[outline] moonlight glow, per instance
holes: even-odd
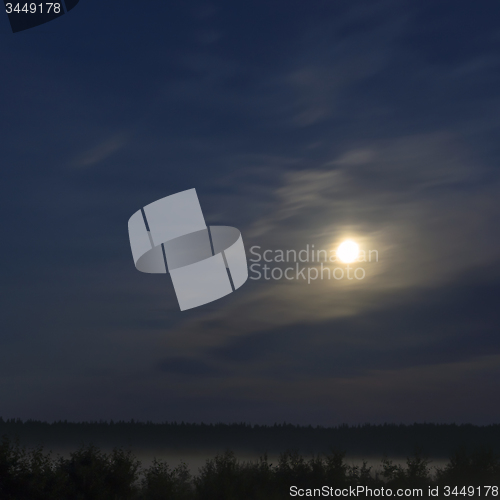
[[[356,243],[351,240],[347,240],[340,244],[337,250],[337,256],[342,262],[347,263],[351,263],[355,261],[359,254],[359,247]]]

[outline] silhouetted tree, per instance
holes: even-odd
[[[130,500],[136,496],[137,490],[135,483],[138,478],[138,471],[140,464],[130,453],[115,449],[109,457],[92,444],[71,453],[69,459],[60,459],[58,466],[65,476],[65,497],[77,500]]]
[[[438,483],[445,485],[469,486],[500,485],[500,461],[498,456],[490,449],[486,449],[473,451],[469,451],[464,448],[459,448],[452,456],[449,463],[442,469],[438,469],[437,474]]]
[[[194,495],[194,490],[191,475],[185,463],[182,463],[172,470],[166,462],[154,459],[152,465],[144,471],[142,481],[142,498],[145,500],[163,500],[167,499],[186,500],[192,499]]]
[[[400,488],[425,488],[436,484],[450,486],[494,486],[500,484],[500,460],[492,450],[469,451],[460,449],[454,453],[448,465],[438,470],[436,480],[431,477],[428,459],[418,451],[408,458],[405,465],[396,464],[387,458],[383,459],[381,476],[373,475],[365,461],[360,467],[345,464],[345,452],[334,452],[324,455],[312,455],[309,459],[296,451],[287,451],[281,454],[276,465],[270,463],[266,454],[257,461],[239,462],[232,451],[227,451],[207,460],[193,479],[185,463],[171,469],[166,462],[155,460],[149,468],[141,469],[139,462],[130,451],[115,448],[109,455],[93,445],[83,446],[66,458],[53,459],[39,447],[28,451],[17,442],[4,436],[0,441],[0,500],[282,500],[290,498],[290,487],[313,489],[329,486],[339,488],[362,486]]]

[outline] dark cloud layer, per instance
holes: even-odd
[[[82,0],[69,16],[15,35],[2,31],[0,153],[1,261],[0,391],[3,417],[81,419],[91,418],[320,423],[402,421],[494,422],[498,411],[500,345],[498,339],[499,266],[499,183],[500,39],[497,3],[368,1],[344,2],[184,2],[176,6],[157,1],[145,8],[129,0],[115,5]],[[367,267],[367,279],[357,283],[252,281],[226,299],[181,314],[169,278],[140,274],[133,268],[126,221],[137,209],[161,197],[195,186],[208,223],[240,227],[247,248],[332,248],[346,235],[379,252],[381,260]]]

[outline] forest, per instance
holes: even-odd
[[[455,497],[497,497],[500,483],[500,459],[490,449],[469,452],[461,448],[453,454],[445,467],[431,469],[430,461],[418,451],[408,458],[405,465],[396,464],[388,458],[383,458],[379,472],[374,472],[365,461],[361,467],[345,464],[345,452],[339,451],[306,457],[293,450],[281,453],[276,463],[271,463],[265,454],[254,462],[240,462],[232,451],[228,450],[208,459],[194,476],[184,462],[173,466],[161,460],[154,460],[150,466],[143,468],[131,451],[116,448],[109,454],[92,445],[83,446],[66,457],[53,457],[40,447],[28,450],[4,436],[0,445],[0,497],[4,500],[48,500],[53,499],[86,500],[279,500],[301,495],[322,496],[321,492],[330,491],[332,496],[347,496],[341,492],[358,491],[358,486],[368,493],[353,495],[359,498],[379,497],[381,490],[385,495],[428,497],[431,490],[439,494],[432,497],[447,498],[446,492],[456,492]]]
[[[319,496],[341,496],[345,488],[364,488],[368,492],[355,494],[359,498],[372,498],[384,488],[397,496],[397,491],[422,492],[420,496],[437,498],[496,497],[500,483],[500,426],[447,425],[429,424],[399,425],[393,424],[325,427],[299,426],[284,423],[267,426],[243,424],[204,424],[135,422],[45,422],[15,419],[0,420],[0,500],[43,500],[56,499],[79,500],[278,500],[302,495]],[[171,463],[161,458],[142,464],[135,454],[142,449],[147,449],[159,456],[164,449],[215,450],[198,470],[193,470],[185,463]],[[259,458],[252,460],[237,459],[246,451],[254,451]],[[370,458],[355,466],[349,459],[354,456]],[[71,451],[61,454],[50,451],[69,447]],[[447,457],[436,466],[433,460],[438,457]]]
[[[347,450],[349,456],[379,457],[385,454],[394,457],[404,457],[419,449],[428,456],[435,458],[447,458],[460,447],[468,450],[487,447],[500,454],[500,424],[485,426],[423,423],[410,425],[390,424],[339,425],[331,427],[294,425],[287,423],[277,423],[273,425],[251,425],[246,423],[216,424],[166,422],[162,423],[127,421],[76,422],[58,421],[51,423],[33,420],[9,419],[5,420],[0,417],[0,435],[6,435],[19,440],[21,444],[31,447],[42,446],[52,449],[69,448],[75,449],[83,444],[92,444],[102,448],[126,447],[134,450],[141,449],[159,450],[170,449],[221,451],[229,449],[239,452],[246,451],[256,453],[280,453],[288,449],[293,449],[307,454],[328,452],[332,449]]]

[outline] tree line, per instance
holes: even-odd
[[[243,423],[227,424],[198,424],[179,422],[154,423],[132,421],[73,422],[61,421],[50,423],[32,420],[11,419],[7,420],[0,418],[0,435],[7,434],[18,437],[22,443],[31,446],[42,444],[50,448],[76,447],[83,443],[93,443],[104,448],[109,448],[126,446],[135,449],[168,449],[199,450],[230,449],[242,451],[278,453],[290,448],[306,453],[319,453],[328,451],[330,447],[349,450],[350,455],[365,456],[387,454],[393,456],[404,456],[412,452],[417,446],[429,456],[446,458],[458,445],[470,449],[479,446],[487,446],[500,454],[500,424],[482,426],[447,424],[420,424],[406,425],[388,424],[340,425],[332,427],[310,426],[301,426],[285,423],[270,425],[252,425]]]

